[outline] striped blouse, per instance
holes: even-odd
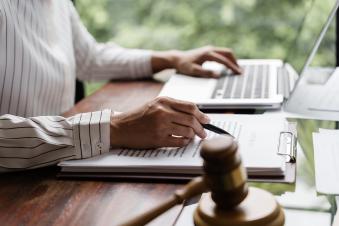
[[[29,169],[55,164],[62,160],[86,158],[108,152],[110,144],[109,127],[111,110],[106,110],[79,114],[69,118],[57,116],[68,110],[74,105],[75,85],[75,78],[82,80],[101,80],[127,78],[131,79],[150,76],[152,72],[150,63],[151,51],[132,49],[125,49],[113,43],[98,44],[82,24],[74,7],[69,0],[0,0],[0,171],[7,171]]]

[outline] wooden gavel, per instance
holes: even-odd
[[[230,136],[220,136],[209,140],[204,141],[201,150],[201,156],[204,160],[203,168],[204,172],[203,176],[194,179],[181,189],[177,191],[166,201],[154,208],[120,225],[121,226],[140,226],[146,224],[161,214],[174,206],[203,193],[209,190],[212,192],[203,195],[194,214],[194,222],[196,226],[284,226],[284,213],[272,194],[263,190],[256,188],[248,188],[247,182],[247,174],[242,164],[237,142]]]

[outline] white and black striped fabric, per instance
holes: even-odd
[[[132,49],[125,49],[113,43],[98,44],[82,24],[77,13],[69,0],[0,0],[0,171],[19,170],[40,167],[53,164],[66,159],[77,159],[90,157],[109,151],[109,125],[111,110],[85,113],[69,118],[57,116],[68,110],[74,105],[75,85],[75,77],[84,80],[102,80],[127,78],[133,79],[152,75],[150,60],[151,56],[151,51]]]

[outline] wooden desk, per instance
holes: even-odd
[[[98,225],[102,226],[115,225],[121,221],[143,211],[164,199],[181,186],[180,184],[162,183],[145,183],[120,181],[68,180],[62,180],[55,178],[59,167],[50,167],[27,172],[15,173],[0,175],[0,226],[29,225],[70,225],[89,226]],[[80,102],[65,115],[72,115],[81,112],[85,112],[108,108],[118,111],[127,111],[140,106],[157,95],[163,84],[150,81],[139,81],[137,82],[118,82],[107,84],[97,92]],[[181,210],[180,205],[157,219],[151,225],[172,225]]]

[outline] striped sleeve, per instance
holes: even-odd
[[[44,116],[24,118],[7,114],[0,117],[0,172],[31,169],[56,164],[62,160],[87,158],[105,153],[109,151],[110,143],[110,120],[111,110],[104,110],[95,112],[82,113],[69,118],[65,118],[60,116]]]
[[[151,51],[138,49],[129,49],[123,48],[113,43],[97,43],[95,40],[82,23],[72,3],[70,2],[70,9],[74,50],[76,63],[76,74],[79,79],[84,80],[98,80],[121,79],[136,79],[146,77],[151,77],[152,73],[151,64]]]

